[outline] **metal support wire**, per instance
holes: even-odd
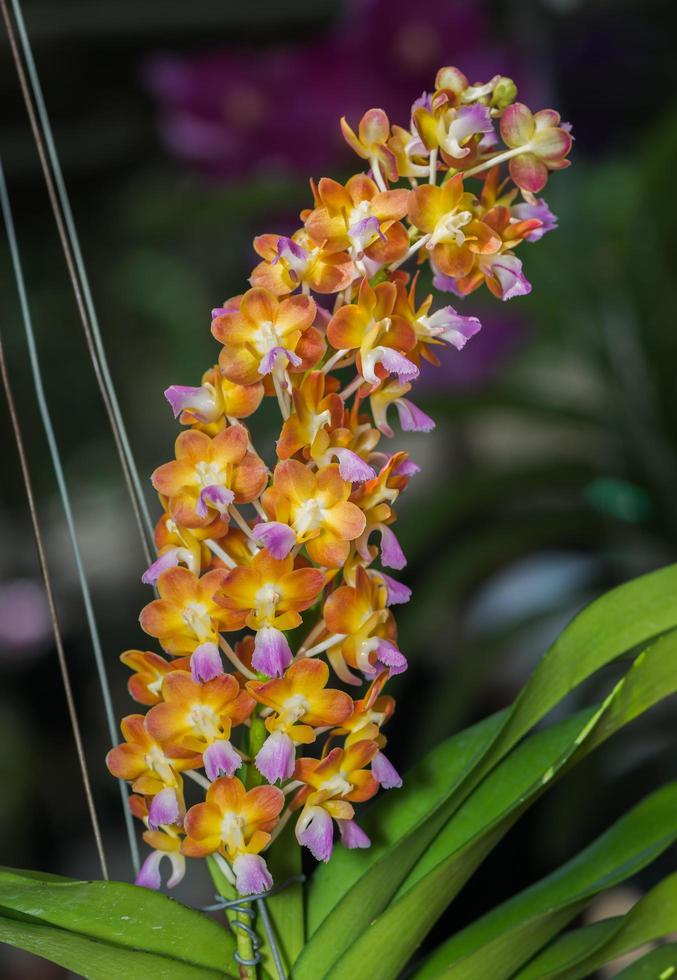
[[[109,420],[118,454],[131,500],[147,566],[152,562],[153,540],[153,526],[110,374],[92,296],[48,115],[19,1],[11,1],[26,69],[23,65],[13,24],[5,0],[0,3],[17,75],[29,118],[52,209],[93,367]]]
[[[0,335],[0,370],[16,445],[31,519],[40,569],[44,584],[62,681],[88,810],[103,878],[109,880],[106,857],[90,781],[81,732],[71,685],[69,670],[67,665],[46,553],[35,501],[25,447],[4,353],[2,339]]]
[[[237,951],[233,954],[236,962],[244,966],[257,966],[261,961],[261,941],[253,927],[254,912],[250,905],[255,902],[262,921],[267,941],[275,966],[279,980],[287,980],[287,977],[266,904],[267,899],[281,892],[293,884],[303,884],[307,878],[302,874],[290,877],[280,884],[264,892],[227,901],[221,894],[216,894],[217,901],[209,906],[202,907],[199,911],[220,911],[232,910],[238,915],[245,915],[249,920],[248,922],[237,917],[229,920],[231,925],[247,935],[251,939],[254,956],[250,959],[243,959]]]
[[[11,207],[2,165],[0,158],[0,207],[5,225],[27,343],[37,402],[49,449],[66,520],[78,577],[102,695],[109,736],[112,746],[118,743],[117,729],[108,680],[88,582],[77,537],[70,498],[46,398],[26,291]],[[128,806],[128,791],[125,782],[119,779],[120,791],[132,862],[135,872],[139,866],[138,847],[134,830],[133,819]]]

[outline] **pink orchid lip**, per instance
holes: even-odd
[[[361,459],[357,454],[350,450],[345,448],[338,448],[330,451],[337,458],[339,465],[339,474],[345,481],[356,483],[363,483],[375,478],[376,474],[373,468]]]
[[[290,779],[293,774],[295,762],[295,746],[289,735],[278,730],[269,735],[255,758],[255,766],[270,784]]]
[[[403,431],[410,431],[427,433],[433,430],[436,424],[434,420],[409,400],[404,398],[395,399],[395,405],[398,412],[401,427]]]
[[[220,513],[225,515],[229,507],[234,501],[234,492],[225,487],[217,485],[211,485],[202,489],[195,507],[196,514],[201,518],[206,518],[208,515],[208,504]]]
[[[303,846],[307,846],[317,861],[328,862],[333,850],[333,826],[331,816],[323,807],[313,806],[303,810],[296,825],[295,831],[296,839]]]
[[[210,744],[203,754],[203,762],[207,777],[212,781],[222,776],[232,776],[242,764],[242,758],[227,739],[220,739]]]
[[[403,782],[401,777],[395,768],[383,753],[379,751],[374,758],[371,765],[372,774],[383,789],[400,788]]]
[[[273,881],[264,859],[261,855],[250,854],[246,853],[235,858],[232,867],[235,874],[237,891],[242,895],[259,895],[268,891],[273,886]]]
[[[348,849],[367,848],[371,846],[371,841],[369,837],[361,827],[352,819],[346,820],[338,819],[337,824],[339,829],[342,845]]]
[[[373,573],[382,579],[386,587],[387,593],[386,605],[390,605],[407,603],[410,599],[413,591],[407,586],[381,571]]]
[[[381,524],[381,561],[384,566],[398,570],[403,568],[407,563],[405,556],[394,532],[387,526]]]
[[[196,648],[191,657],[190,664],[191,673],[193,680],[199,683],[203,683],[210,680],[224,673],[222,660],[216,643],[207,642],[202,644]]]
[[[256,633],[254,651],[252,658],[252,665],[254,669],[270,677],[281,677],[293,659],[289,645],[283,633],[274,627],[263,627]]]
[[[218,418],[219,412],[213,388],[206,385],[195,387],[173,385],[165,390],[164,395],[171,406],[175,419],[184,411],[191,410],[202,422],[211,422]]]
[[[190,553],[187,549],[177,547],[169,549],[165,552],[149,566],[143,574],[141,580],[143,584],[151,585],[155,585],[161,573],[166,570],[182,563],[188,566],[191,564],[192,557]]]
[[[185,876],[186,860],[182,854],[174,852],[165,852],[154,849],[144,861],[135,879],[135,885],[153,890],[160,890],[162,886],[162,881],[160,868],[164,857],[170,862],[172,870],[165,886],[170,889],[176,886]]]
[[[255,525],[252,532],[253,539],[265,548],[274,559],[281,560],[286,558],[296,543],[296,534],[292,527],[280,522],[261,522]]]
[[[167,787],[154,796],[150,805],[148,815],[148,825],[152,830],[156,830],[162,825],[171,825],[181,823],[180,803],[176,791],[172,788]]]

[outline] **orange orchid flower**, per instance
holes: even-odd
[[[264,388],[261,381],[248,385],[236,384],[225,377],[217,364],[203,374],[201,386],[195,387],[172,385],[164,392],[165,397],[182,424],[196,427],[210,435],[214,435],[225,427],[227,418],[246,418],[257,410],[264,395]]]
[[[262,376],[284,367],[307,368],[297,350],[303,334],[308,334],[315,364],[323,354],[323,345],[320,335],[312,326],[316,313],[314,299],[304,295],[295,295],[279,301],[273,293],[264,288],[251,288],[243,296],[238,310],[228,310],[212,320],[212,333],[224,346],[218,363],[228,380],[245,385],[260,381]]]
[[[357,843],[354,839],[359,830],[355,825],[346,828],[345,824],[353,824],[354,809],[351,802],[363,802],[371,798],[378,790],[379,784],[370,771],[364,768],[378,752],[378,744],[369,740],[361,740],[344,749],[335,748],[323,759],[302,758],[297,761],[293,777],[306,784],[293,799],[292,807],[304,806],[295,827],[296,838],[302,846],[307,846],[317,860],[328,862],[333,849],[333,835],[332,818],[336,819],[342,834],[347,830],[353,839],[347,846],[368,846],[369,840],[363,834],[363,843]]]
[[[361,482],[376,475],[365,459],[377,443],[379,435],[369,424],[368,419],[358,420],[356,411],[348,411],[336,391],[328,389],[326,374],[321,371],[307,373],[299,383],[293,385],[292,396],[295,410],[284,423],[276,446],[279,459],[288,459],[301,451],[321,467],[330,464],[334,457],[338,460],[340,476],[344,479],[351,482]]]
[[[272,786],[259,786],[247,791],[240,780],[235,777],[221,777],[212,783],[207,791],[205,802],[196,804],[188,810],[185,820],[186,837],[182,846],[183,854],[194,857],[203,857],[217,852],[231,862],[236,878],[236,886],[240,894],[255,894],[271,888],[272,879],[260,854],[271,840],[270,832],[277,822],[284,803],[284,793]]]
[[[351,498],[365,514],[366,522],[366,529],[357,542],[357,550],[361,558],[368,562],[375,557],[376,552],[369,549],[368,540],[373,531],[378,531],[381,536],[381,561],[386,567],[401,569],[406,565],[406,559],[394,533],[388,525],[394,522],[395,516],[392,506],[402,490],[407,486],[409,477],[418,471],[418,467],[408,459],[408,454],[400,452],[392,455],[388,458],[375,478],[360,485],[354,489]]]
[[[158,704],[162,698],[161,690],[164,678],[170,671],[187,669],[189,662],[188,657],[170,662],[150,651],[144,651],[132,649],[126,651],[119,656],[121,661],[134,672],[128,681],[128,691],[136,701],[145,705],[151,705]]]
[[[410,324],[395,312],[397,291],[393,282],[383,282],[372,288],[367,278],[363,278],[356,303],[342,306],[333,316],[327,328],[328,341],[337,349],[354,350],[358,351],[357,366],[367,384],[378,385],[387,374],[396,374],[402,382],[418,376],[418,368],[404,355],[415,347],[416,335]]]
[[[146,729],[162,744],[201,753],[208,777],[212,780],[222,774],[231,775],[242,764],[242,760],[229,741],[231,729],[249,717],[255,705],[255,700],[242,689],[233,675],[222,673],[200,684],[187,671],[175,670],[166,676],[162,688],[163,702],[152,708],[146,718]]]
[[[430,251],[435,268],[445,275],[455,277],[462,277],[468,274],[472,268],[477,254],[494,254],[500,250],[501,239],[489,225],[476,217],[474,212],[475,202],[473,195],[463,191],[463,174],[457,174],[440,187],[436,185],[422,185],[412,191],[409,206],[409,218],[420,231],[430,235],[425,247]]]
[[[307,567],[294,569],[294,559],[290,556],[280,560],[274,558],[265,550],[261,550],[247,567],[236,567],[229,575],[222,593],[217,600],[229,613],[235,630],[246,625],[255,630],[268,626],[283,630],[293,629],[302,622],[300,612],[308,608],[317,598],[323,587],[325,579],[323,573],[318,569]]]
[[[189,654],[200,644],[207,642],[218,643],[218,631],[231,629],[232,615],[216,602],[216,596],[223,589],[229,573],[225,570],[215,569],[199,578],[187,569],[177,567],[161,573],[157,585],[160,598],[152,601],[143,608],[140,618],[140,623],[145,632],[157,638],[168,653],[174,656]]]
[[[390,136],[390,125],[388,117],[382,109],[373,108],[367,111],[360,120],[356,135],[343,116],[340,121],[341,131],[346,141],[358,156],[370,162],[372,166],[383,170],[386,177],[391,181],[398,181],[398,171],[395,155],[387,144]]]
[[[327,252],[311,238],[305,229],[300,229],[290,238],[271,234],[259,236],[254,239],[254,248],[264,261],[254,268],[251,278],[252,286],[266,289],[278,297],[294,292],[301,285],[321,294],[332,294],[346,289],[358,275],[352,260],[347,252]]]
[[[267,482],[267,468],[260,458],[248,450],[249,440],[246,428],[235,424],[212,438],[197,430],[182,432],[175,442],[176,459],[159,467],[152,475],[153,487],[168,500],[170,514],[178,524],[190,528],[203,526],[211,522],[215,515],[227,516],[230,503],[247,503],[259,496]]]
[[[311,238],[328,251],[347,251],[358,265],[365,258],[378,266],[402,259],[407,253],[410,242],[401,220],[407,212],[409,195],[407,190],[380,191],[374,181],[361,173],[351,177],[345,186],[330,178],[321,178],[315,192],[316,208],[301,215],[305,220],[305,226]]]
[[[282,678],[269,681],[250,681],[245,687],[258,702],[272,709],[274,713],[266,717],[265,724],[270,735],[256,757],[256,767],[271,782],[291,777],[294,767],[295,744],[310,744],[316,739],[315,728],[322,726],[334,726],[342,723],[352,712],[352,699],[341,690],[327,689],[329,670],[323,660],[305,659],[294,662]]]
[[[344,638],[328,649],[328,657],[337,674],[347,683],[359,683],[359,678],[346,669],[346,665],[361,671],[366,676],[372,676],[385,667],[393,674],[406,671],[407,661],[396,645],[396,628],[394,619],[387,605],[388,592],[382,580],[370,577],[362,566],[357,566],[355,586],[342,585],[326,599],[323,613],[326,626],[330,632]]]
[[[106,757],[106,763],[110,772],[117,777],[130,782],[134,791],[149,796],[154,796],[167,788],[180,791],[182,783],[179,773],[185,770],[200,767],[202,761],[199,753],[178,748],[170,751],[154,738],[146,728],[144,715],[135,714],[122,718],[121,729],[125,742],[110,750]]]
[[[263,507],[272,522],[293,528],[297,544],[304,544],[312,561],[327,567],[339,567],[347,558],[350,551],[350,543],[361,535],[366,525],[364,515],[357,506],[348,501],[353,486],[341,478],[338,465],[334,464],[325,467],[315,473],[298,461],[289,459],[278,463],[274,471],[273,484],[262,496]]]

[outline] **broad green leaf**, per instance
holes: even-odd
[[[427,818],[447,797],[450,784],[457,783],[488,748],[504,721],[506,712],[500,712],[453,736],[434,748],[408,773],[402,790],[384,793],[360,821],[372,839],[372,847],[367,851],[336,849],[329,863],[316,868],[310,880],[306,905],[308,933],[312,934],[332,908],[337,899],[349,889],[372,864],[389,855],[392,849],[410,830],[423,824]]]
[[[518,747],[477,789],[429,846],[395,901],[370,922],[362,917],[355,923],[353,940],[345,945],[343,953],[336,957],[337,946],[322,945],[319,935],[307,945],[298,963],[297,975],[301,978],[314,974],[338,979],[344,976],[369,978],[377,970],[380,980],[394,978],[433,924],[491,849],[527,807],[547,788],[554,778],[646,707],[677,689],[677,671],[673,670],[677,651],[677,631],[663,637],[639,656],[630,670],[599,709],[589,710],[535,735]],[[596,732],[603,719],[610,718],[601,731]]]
[[[472,754],[458,760],[459,747],[452,738],[434,750],[436,782],[445,791],[428,795],[425,808],[414,820],[394,820],[393,834],[379,847],[350,854],[337,853],[328,865],[317,868],[308,887],[308,935],[312,937],[330,911],[333,947],[343,949],[360,933],[363,924],[375,918],[386,906],[424,850],[481,778],[539,721],[576,686],[601,667],[641,643],[677,625],[677,608],[673,600],[677,590],[677,566],[670,566],[614,589],[581,612],[555,641],[514,704],[498,723],[493,719],[493,738],[483,732]],[[391,805],[383,796],[370,811],[368,832],[379,828],[383,815]],[[414,780],[419,773],[425,786],[427,759],[412,771]],[[303,970],[303,953],[296,970]]]
[[[553,873],[501,905],[451,938],[430,956],[415,974],[415,980],[462,980],[466,978],[489,976],[494,980],[508,978],[576,915],[594,895],[623,881],[653,860],[677,838],[677,783],[672,783],[648,797],[575,857]]]
[[[36,924],[54,926],[86,938],[129,949],[161,955],[183,963],[223,973],[231,968],[234,943],[230,933],[203,914],[188,908],[161,894],[126,883],[110,881],[82,881],[67,879],[56,880],[23,875],[20,870],[0,869],[0,915],[17,914],[30,917]]]
[[[141,977],[155,980],[221,980],[232,975],[218,969],[192,965],[183,960],[117,945],[51,926],[40,924],[37,920],[27,921],[0,917],[0,941],[47,959],[89,980],[119,980],[122,976],[134,980]]]
[[[677,873],[663,880],[642,898],[626,915],[607,920],[571,932],[555,940],[523,970],[516,974],[515,980],[582,980],[592,975],[599,967],[647,943],[660,939],[677,930]]]
[[[673,980],[677,974],[677,943],[667,943],[650,951],[636,960],[616,975],[615,980]]]

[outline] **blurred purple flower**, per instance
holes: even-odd
[[[156,57],[146,66],[146,79],[160,106],[160,126],[166,144],[177,157],[215,178],[236,178],[255,173],[286,172],[319,175],[350,154],[337,125],[342,114],[355,123],[369,106],[380,105],[404,126],[408,123],[412,92],[431,87],[437,69],[443,64],[458,62],[471,79],[500,71],[524,76],[522,71],[488,40],[488,25],[483,4],[478,0],[375,0],[350,0],[344,18],[328,33],[308,43],[270,49],[229,48],[189,58],[169,55]]]
[[[438,391],[453,388],[457,389],[478,387],[490,383],[512,357],[518,352],[528,339],[527,323],[518,316],[500,311],[492,313],[483,310],[482,317],[483,329],[472,338],[472,342],[467,344],[460,357],[455,350],[437,349],[441,363],[440,368],[434,368],[425,361],[422,365],[421,374],[418,382],[419,390]]]
[[[30,579],[19,579],[0,584],[0,653],[7,655],[14,655],[39,652],[45,648],[51,635],[51,623],[47,604],[43,588],[39,583]]]

